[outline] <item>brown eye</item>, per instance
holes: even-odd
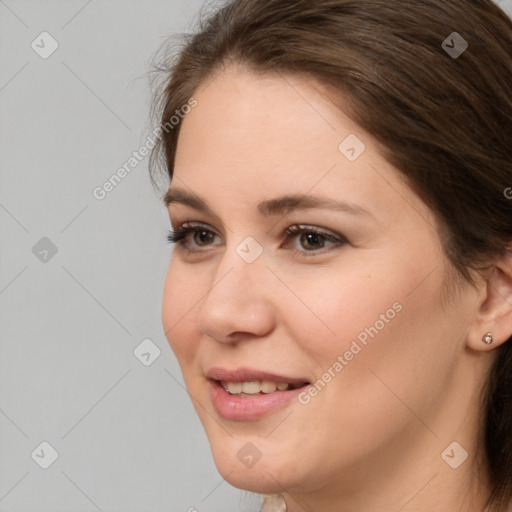
[[[301,249],[293,248],[293,253],[305,256],[316,256],[326,253],[332,249],[328,249],[318,252],[322,249],[325,249],[327,245],[333,246],[334,248],[342,246],[348,243],[347,239],[343,236],[327,232],[321,231],[317,228],[313,227],[295,225],[289,227],[283,235],[287,244],[290,239],[298,239]],[[206,247],[217,244],[210,243],[219,235],[201,225],[188,225],[183,224],[177,228],[174,232],[169,232],[167,239],[170,244],[175,244],[182,250],[187,253],[198,253],[203,252],[200,247]]]
[[[189,253],[202,252],[201,249],[198,250],[193,247],[206,247],[209,245],[214,245],[208,243],[217,235],[212,231],[200,225],[198,226],[183,224],[174,231],[169,231],[167,238],[168,242],[172,245],[176,245],[179,249]],[[189,235],[192,235],[193,244],[191,244],[189,240]]]
[[[327,243],[336,247],[344,245],[348,242],[345,237],[327,232],[320,231],[318,228],[298,225],[290,226],[285,232],[286,241],[297,237],[301,246],[305,250],[297,249],[293,249],[294,253],[301,254],[305,256],[315,256],[325,253],[330,250],[319,252],[319,249],[324,249],[326,244]]]
[[[196,243],[197,243],[200,247],[202,243],[207,243],[211,238],[215,236],[212,232],[205,230],[195,230],[193,233],[193,238]]]
[[[319,247],[319,240],[321,241],[323,238],[325,243],[325,240],[323,236],[317,233],[310,233],[306,234],[302,234],[300,238],[299,239],[301,243],[304,248],[311,247],[314,251],[314,249],[323,248],[323,244],[320,243],[321,247]]]

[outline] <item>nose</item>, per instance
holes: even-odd
[[[221,343],[236,343],[244,339],[267,336],[273,330],[275,323],[275,310],[272,303],[272,292],[278,281],[265,263],[265,257],[261,255],[251,263],[247,262],[232,248],[225,251],[220,262],[212,273],[212,279],[208,283],[205,297],[198,305],[198,327],[203,334]]]

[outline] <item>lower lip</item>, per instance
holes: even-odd
[[[216,381],[209,380],[211,388],[211,396],[213,404],[218,414],[224,419],[234,421],[247,421],[257,419],[281,409],[304,390],[306,386],[297,389],[281,391],[276,391],[272,393],[255,395],[254,397],[239,397],[235,395],[231,395]]]

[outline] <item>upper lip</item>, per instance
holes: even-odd
[[[302,385],[308,383],[307,379],[290,377],[249,368],[228,369],[220,367],[216,367],[209,369],[206,373],[206,377],[213,380],[229,382],[240,382],[261,381],[265,380],[268,381],[288,383],[294,385]]]

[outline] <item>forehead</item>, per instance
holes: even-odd
[[[260,179],[267,177],[276,185],[281,182],[288,184],[292,180],[314,176],[319,177],[335,164],[339,154],[338,146],[347,130],[356,131],[357,126],[340,126],[333,106],[306,82],[292,77],[276,75],[256,76],[242,69],[231,67],[194,93],[198,105],[182,121],[175,162],[175,166],[178,171],[186,169],[189,176],[204,170],[240,181],[251,171],[258,172]],[[332,162],[326,169],[325,162]]]
[[[175,161],[175,180],[180,188],[184,187],[201,196],[215,196],[221,204],[239,202],[258,203],[265,199],[290,194],[316,194],[363,205],[374,212],[382,210],[398,215],[404,199],[406,203],[420,199],[407,197],[413,192],[404,185],[396,170],[381,157],[371,137],[330,101],[322,91],[304,77],[277,74],[269,75],[255,75],[243,69],[231,67],[195,91],[194,96],[198,103],[182,122]]]

